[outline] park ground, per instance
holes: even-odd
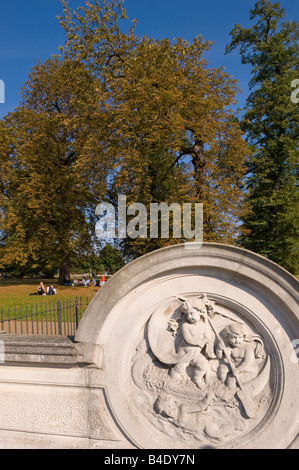
[[[59,285],[57,279],[6,279],[0,278],[0,313],[2,309],[5,315],[10,307],[11,310],[15,308],[19,311],[21,307],[23,309],[37,303],[49,303],[58,300],[62,301],[73,300],[77,297],[84,299],[85,303],[87,296],[90,301],[100,288],[99,286],[77,287]],[[56,296],[32,296],[29,294],[36,292],[40,282],[43,282],[45,287],[52,285],[56,288],[57,292]]]
[[[0,313],[6,314],[9,308],[12,312],[16,308],[17,312],[19,312],[20,308],[24,309],[28,306],[39,304],[49,304],[56,300],[65,301],[71,301],[81,297],[85,304],[87,297],[89,302],[98,291],[101,288],[99,286],[77,287],[59,285],[57,279],[6,279],[0,278]],[[49,285],[53,285],[57,291],[57,295],[53,296],[32,296],[29,294],[36,292],[40,282],[43,282],[46,289]],[[299,275],[296,275],[297,279],[299,279]]]

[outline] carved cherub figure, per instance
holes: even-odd
[[[216,350],[216,355],[218,359],[224,359],[224,363],[219,365],[218,372],[220,380],[224,383],[231,389],[236,386],[235,376],[239,375],[242,381],[245,380],[245,382],[257,375],[258,371],[258,364],[257,359],[262,348],[262,342],[260,338],[256,336],[247,339],[243,324],[234,323],[229,325],[222,331],[220,340],[218,343]]]
[[[202,387],[202,380],[207,371],[209,357],[215,357],[212,348],[212,331],[210,326],[206,320],[206,306],[201,298],[186,300],[180,309],[183,314],[183,320],[180,327],[181,336],[182,338],[177,350],[180,360],[170,370],[170,378],[177,379],[187,372],[185,371],[189,365],[194,366],[194,370],[192,379],[196,385],[200,388]]]

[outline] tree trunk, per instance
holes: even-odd
[[[204,142],[201,140],[195,142],[195,144],[192,150],[192,162],[194,170],[195,187],[197,199],[199,203],[203,203],[203,215],[204,233],[207,240],[213,239],[213,235],[212,215],[208,208],[208,189],[206,161],[204,149]]]
[[[206,164],[204,152],[204,141],[196,141],[194,146],[192,150],[192,162],[194,169],[195,187],[197,196],[199,202],[204,202],[204,197],[206,190]]]
[[[61,264],[59,271],[59,276],[58,281],[60,285],[63,285],[66,277],[70,277],[70,260],[68,259],[64,259]]]

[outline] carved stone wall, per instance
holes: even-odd
[[[42,448],[49,449],[68,449],[109,448],[110,445],[121,448],[124,440],[108,411],[104,384],[101,369],[93,362],[82,362],[82,351],[88,357],[88,349],[83,345],[74,343],[67,338],[55,337],[23,336],[0,335],[4,345],[4,361],[0,366],[0,449]]]
[[[83,317],[74,342],[62,338],[18,337],[2,336],[5,348],[5,361],[0,367],[0,448],[92,448],[115,449],[128,448],[164,449],[231,448],[298,448],[299,368],[295,347],[299,345],[299,316],[298,281],[282,268],[260,256],[239,248],[208,243],[199,248],[179,245],[159,250],[130,263],[109,280],[94,298]]]
[[[299,337],[298,306],[298,283],[296,279],[274,263],[245,250],[219,244],[205,244],[198,250],[179,245],[160,250],[136,260],[114,276],[94,299],[79,328],[76,340],[102,350],[102,368],[110,414],[129,444],[139,448],[286,448],[294,443],[298,432],[298,361],[294,359],[293,341]]]

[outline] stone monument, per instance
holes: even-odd
[[[299,398],[299,371],[296,347],[299,343],[299,315],[298,280],[273,262],[251,252],[235,247],[205,242],[201,247],[178,245],[159,250],[130,263],[111,278],[95,297],[83,317],[76,336],[78,361],[102,372],[98,384],[105,397],[105,411],[111,423],[111,435],[118,435],[118,441],[109,441],[109,448],[127,448],[162,449],[188,449],[211,448],[232,449],[261,448],[298,448]]]

